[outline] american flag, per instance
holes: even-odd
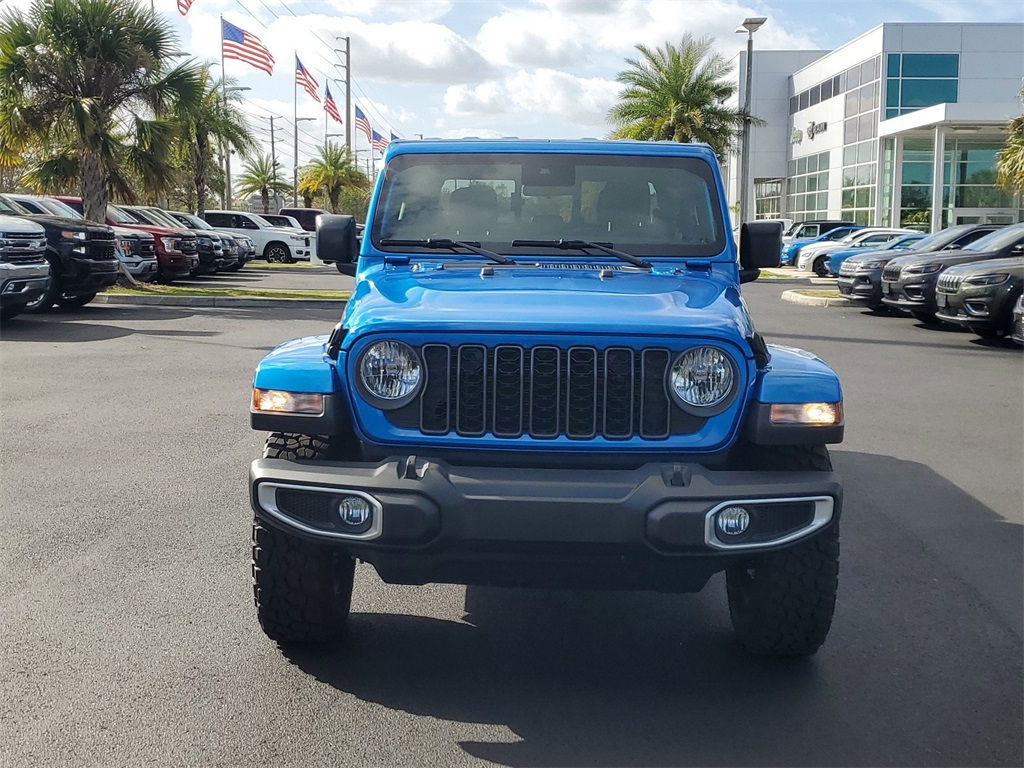
[[[355,105],[355,127],[363,132],[368,141],[372,142],[372,130],[368,120],[358,105]]]
[[[371,142],[373,150],[383,152],[387,147],[389,143],[388,139],[375,131],[372,131],[372,140]]]
[[[340,123],[343,122],[337,106],[329,90],[329,84],[325,84],[325,96],[324,107],[326,112],[336,121]]]
[[[177,7],[182,16],[186,15],[193,1],[194,0],[177,0]]]
[[[390,141],[392,142],[399,139],[401,137],[396,136],[392,131],[390,134]]]
[[[248,63],[272,76],[274,60],[268,49],[263,45],[259,38],[226,21],[222,20],[222,51],[225,59],[235,59]]]
[[[295,75],[297,84],[302,86],[308,94],[318,102],[321,101],[317,93],[318,84],[311,74],[306,70],[296,55],[296,71]]]

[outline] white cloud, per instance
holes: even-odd
[[[614,102],[620,87],[616,82],[601,78],[585,78],[550,69],[540,69],[533,71],[519,70],[513,75],[502,80],[487,82],[475,87],[453,86],[448,88],[444,96],[445,110],[450,115],[491,115],[497,113],[519,113],[519,116],[556,116],[575,124],[590,127],[606,127],[605,115]]]
[[[482,55],[495,64],[532,67],[566,67],[586,61],[586,42],[577,23],[566,15],[543,10],[517,10],[506,12],[488,19],[482,26],[477,36],[477,46]]]
[[[328,5],[336,11],[345,15],[375,18],[382,16],[389,16],[408,21],[412,20],[431,21],[442,17],[452,10],[454,4],[449,0],[329,0]]]

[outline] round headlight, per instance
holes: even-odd
[[[668,387],[682,405],[702,409],[710,408],[722,404],[732,393],[735,380],[734,370],[730,358],[722,351],[712,347],[696,347],[685,352],[678,357],[671,370]]]
[[[379,341],[369,346],[362,355],[359,366],[360,380],[366,391],[372,396],[388,403],[395,407],[410,399],[415,393],[422,379],[422,370],[420,362],[414,350],[405,343],[397,341]]]

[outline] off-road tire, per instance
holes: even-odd
[[[759,656],[779,658],[808,656],[816,652],[827,637],[834,612],[838,582],[839,550],[839,523],[832,523],[823,531],[799,543],[777,551],[753,556],[729,568],[726,573],[727,590],[731,620],[738,643],[750,653]],[[749,469],[787,471],[831,471],[831,463],[826,446],[749,446],[744,458]]]
[[[61,307],[67,309],[83,307],[95,299],[97,293],[91,293],[72,296],[61,295],[56,299],[56,303]]]
[[[911,310],[912,316],[920,322],[929,325],[938,324],[939,321],[934,312],[931,312],[919,310]]]
[[[295,261],[287,244],[275,241],[267,245],[264,252],[265,258],[268,263],[294,263]]]
[[[259,622],[265,634],[282,646],[320,645],[339,641],[349,613],[353,584],[355,561],[338,548],[300,538],[268,525],[256,518],[252,530],[252,579],[255,605]],[[264,449],[264,458],[299,459],[326,459],[330,454],[329,438],[279,433],[271,433]]]

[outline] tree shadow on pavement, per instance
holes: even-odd
[[[353,614],[342,646],[333,652],[288,654],[291,661],[309,674],[344,693],[400,711],[452,721],[504,725],[516,735],[512,742],[463,742],[458,745],[473,757],[509,766],[647,765],[902,765],[1021,764],[1022,674],[1021,620],[1022,531],[924,465],[883,456],[838,451],[833,455],[846,484],[840,595],[832,634],[817,656],[807,660],[769,661],[744,655],[732,639],[721,576],[699,596],[467,588],[463,622],[396,614]]]

